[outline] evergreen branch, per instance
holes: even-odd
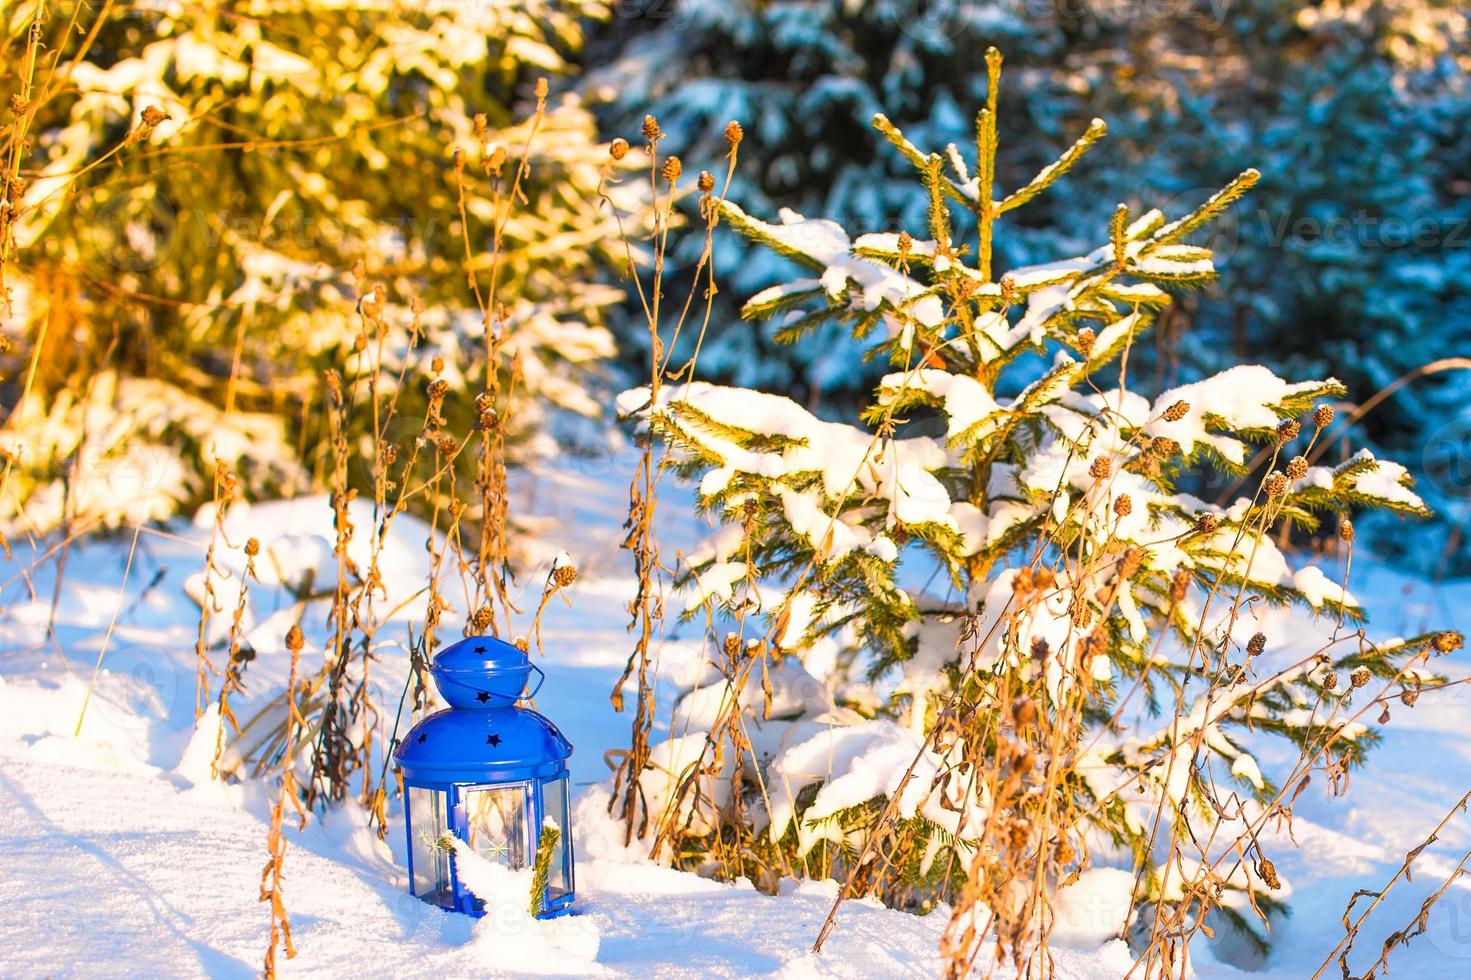
[[[1107,133],[1107,125],[1102,119],[1094,118],[1085,131],[1056,161],[1043,169],[1025,186],[1002,199],[997,206],[998,213],[1003,213],[1024,205],[1053,184],[1069,170],[1100,139]]]

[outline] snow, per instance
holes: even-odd
[[[1311,606],[1316,609],[1321,608],[1327,601],[1352,607],[1360,605],[1358,601],[1337,582],[1330,581],[1320,567],[1314,566],[1306,566],[1293,574],[1292,579],[1293,587],[1303,594]]]
[[[1152,415],[1155,419],[1146,427],[1150,436],[1174,438],[1188,456],[1201,446],[1209,446],[1233,463],[1243,464],[1247,457],[1246,445],[1239,440],[1212,432],[1208,422],[1209,417],[1219,418],[1228,427],[1239,430],[1275,428],[1280,419],[1271,407],[1299,394],[1314,391],[1326,384],[1335,385],[1336,381],[1288,383],[1261,365],[1237,365],[1202,381],[1184,385],[1165,391],[1155,400]],[[1161,417],[1173,404],[1184,401],[1189,408],[1181,419],[1170,421]]]
[[[789,209],[780,209],[780,224],[766,223],[748,215],[733,203],[722,199],[721,207],[736,223],[750,230],[784,254],[798,257],[821,270],[819,281],[829,298],[836,301],[850,295],[850,284],[857,289],[851,300],[856,309],[868,311],[885,310],[893,335],[908,331],[902,322],[909,317],[929,328],[936,328],[945,321],[944,302],[929,287],[880,262],[853,255],[848,233],[838,223],[825,219],[809,219]],[[752,305],[763,305],[784,298],[780,292],[759,295]],[[801,289],[809,288],[804,280]]]
[[[1129,909],[1129,897],[1134,891],[1134,877],[1132,873],[1117,868],[1090,868],[1082,873],[1077,881],[1057,893],[1054,913],[1056,917],[1049,942],[1064,946],[1086,949],[1096,949],[1116,939],[1119,922],[1127,916]]]
[[[982,384],[969,376],[952,374],[939,369],[926,368],[913,371],[892,373],[884,376],[880,383],[881,403],[909,391],[922,391],[941,401],[948,418],[947,437],[952,439],[963,434],[975,439],[986,434],[980,424],[1001,412],[1001,408]]]
[[[747,390],[699,382],[662,388],[658,406],[651,406],[647,388],[622,392],[617,403],[623,415],[659,412],[666,425],[677,426],[685,438],[719,461],[700,484],[703,497],[724,491],[739,472],[770,479],[816,473],[821,486],[808,490],[783,486],[779,492],[790,522],[820,550],[825,548],[835,557],[870,544],[869,532],[838,517],[833,508],[870,496],[889,500],[892,518],[910,524],[935,523],[950,527],[948,492],[932,472],[947,465],[946,451],[934,440],[923,436],[882,441],[860,428],[819,419],[788,398]],[[777,437],[788,443],[778,451],[753,451],[742,447],[723,430],[734,428],[752,435]],[[852,491],[855,481],[862,495]]]
[[[268,929],[267,908],[257,901],[270,787],[255,780],[224,785],[208,778],[217,716],[194,723],[193,637],[199,614],[185,587],[199,569],[213,520],[210,514],[143,536],[81,734],[74,734],[91,669],[120,599],[118,586],[131,535],[74,543],[53,637],[46,636],[54,567],[22,539],[6,568],[0,624],[0,800],[6,808],[0,893],[10,912],[0,924],[0,968],[8,975],[131,973],[176,976],[246,976],[258,972]],[[822,954],[809,951],[836,891],[833,882],[784,882],[777,897],[761,895],[747,882],[720,883],[650,864],[607,817],[603,750],[623,745],[629,720],[612,712],[606,696],[627,655],[626,608],[634,586],[617,548],[629,458],[615,457],[610,466],[567,463],[520,481],[517,501],[548,518],[544,565],[525,579],[534,594],[553,563],[573,561],[582,573],[568,591],[574,607],[549,606],[544,622],[547,682],[537,702],[572,740],[579,915],[542,924],[524,917],[518,900],[478,922],[433,908],[407,896],[399,814],[385,843],[368,828],[365,813],[350,804],[287,834],[285,898],[300,956],[281,963],[283,974],[397,976],[548,973],[653,976],[933,976],[946,910],[916,917],[863,900],[846,902]],[[1267,827],[1262,844],[1293,889],[1291,919],[1273,921],[1273,949],[1260,976],[1282,980],[1311,975],[1341,932],[1340,916],[1355,888],[1380,888],[1471,781],[1471,753],[1464,744],[1464,691],[1425,692],[1413,710],[1396,704],[1384,739],[1338,800],[1316,781],[1298,802],[1293,827]],[[233,509],[224,519],[231,542],[248,533],[262,540],[261,583],[250,586],[257,660],[248,667],[240,714],[265,700],[285,679],[280,637],[294,604],[278,585],[321,570],[332,530],[325,500],[308,498]],[[784,721],[754,735],[775,750],[783,800],[819,778],[819,815],[893,788],[893,773],[915,757],[914,735],[898,725]],[[1121,978],[1131,965],[1127,949],[1113,937],[1133,877],[1097,856],[1094,868],[1060,894],[1054,939],[1060,977]],[[1428,623],[1467,629],[1471,582],[1429,584],[1361,557],[1354,559],[1353,590],[1376,616],[1376,633],[1419,634]],[[1458,816],[1372,916],[1359,944],[1373,958],[1384,936],[1413,918],[1471,841],[1471,827]],[[1471,951],[1461,926],[1471,889],[1457,881],[1429,915],[1427,932],[1390,960],[1396,977],[1461,976]],[[671,623],[659,653],[660,695],[718,686],[699,639]],[[420,588],[425,527],[404,515],[395,523],[383,569],[387,609]],[[660,508],[665,546],[695,552],[705,532],[674,502]],[[772,681],[779,712],[817,696],[822,686],[796,665]],[[1247,609],[1245,632],[1261,629],[1274,639],[1268,657],[1294,635],[1287,610]],[[1196,976],[1239,979],[1225,943],[1192,949]],[[1249,783],[1272,775],[1281,761],[1275,751],[1234,756],[1231,773]],[[1326,596],[1342,571],[1330,566],[1321,579],[1290,572],[1295,588]],[[385,690],[402,674],[403,658],[388,651],[375,669]],[[921,646],[953,654],[954,621]],[[955,523],[969,533],[985,533],[984,516],[961,511]],[[703,735],[693,717],[681,743],[687,758]],[[307,605],[308,636],[321,636],[317,606]],[[708,543],[711,560],[730,559],[728,542]],[[216,556],[232,576],[242,568],[227,548]],[[1433,668],[1463,678],[1467,669],[1449,658]],[[677,770],[676,747],[662,761]],[[671,734],[660,711],[659,738]],[[670,496],[693,492],[671,482]]]

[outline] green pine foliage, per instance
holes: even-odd
[[[1278,735],[1310,758],[1329,747],[1344,766],[1360,762],[1375,738],[1352,697],[1369,676],[1407,689],[1426,680],[1432,636],[1375,646],[1354,636],[1362,612],[1340,574],[1294,560],[1278,546],[1283,526],[1342,526],[1363,510],[1427,516],[1405,468],[1365,452],[1339,467],[1315,464],[1315,447],[1346,388],[1335,378],[1290,383],[1251,363],[1144,397],[1126,366],[1171,298],[1217,276],[1211,251],[1183,240],[1226,214],[1262,178],[1249,169],[1184,214],[1118,207],[1095,248],[1075,258],[1002,270],[991,238],[999,215],[1045,192],[1104,135],[1099,121],[1023,190],[1007,195],[994,188],[1000,55],[987,55],[992,87],[968,151],[927,152],[881,115],[873,122],[930,200],[923,227],[850,236],[838,223],[785,212],[772,223],[722,201],[722,220],[754,242],[794,261],[804,277],[758,292],[743,310],[801,338],[817,319],[844,324],[885,372],[862,407],[863,426],[823,420],[784,396],[702,382],[625,392],[620,408],[663,440],[720,529],[684,560],[688,615],[728,615],[758,642],[760,685],[726,681],[750,728],[748,749],[690,761],[687,748],[712,730],[711,693],[696,689],[681,704],[660,765],[688,780],[646,781],[650,809],[682,814],[685,859],[718,862],[738,823],[779,849],[787,868],[852,872],[882,812],[895,817],[887,879],[872,885],[903,905],[960,900],[974,855],[996,853],[998,828],[1019,826],[1032,796],[1001,804],[974,774],[1007,765],[1008,706],[1021,691],[1050,719],[1076,718],[1063,743],[1037,748],[1055,823],[1045,832],[1113,851],[1144,870],[1140,902],[1180,905],[1219,856],[1199,849],[1221,814],[1218,784],[1265,804],[1282,790],[1257,764],[1254,745]],[[1219,877],[1227,915],[1255,928],[1272,903],[1273,875],[1244,871]],[[1211,505],[1183,489],[1203,469],[1245,477],[1263,463],[1270,475],[1232,502]],[[1163,815],[1174,858],[1151,851],[1150,813]],[[1277,635],[1250,639],[1249,622],[1280,606]],[[1046,871],[1052,885],[1066,877],[1081,848]]]

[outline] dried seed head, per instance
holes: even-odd
[[[1338,681],[1338,677],[1336,673],[1330,672],[1324,677],[1323,686],[1326,690],[1333,690],[1337,688]]]
[[[10,97],[9,105],[12,112],[16,115],[22,115],[30,109],[30,102],[17,93],[13,93]]]
[[[743,141],[743,130],[741,125],[738,121],[732,120],[725,125],[724,136],[727,142],[733,148],[738,146]]]
[[[617,137],[611,143],[609,149],[610,156],[616,161],[620,161],[624,159],[629,152],[630,146],[627,140],[621,137]]]
[[[1032,659],[1040,663],[1045,662],[1050,652],[1050,647],[1045,638],[1038,637],[1033,640],[1030,652]]]
[[[1171,405],[1163,414],[1163,419],[1168,422],[1174,422],[1184,418],[1188,413],[1190,409],[1189,403],[1183,400],[1180,400]]]
[[[1034,701],[1024,696],[1019,696],[1013,701],[1011,711],[1013,720],[1019,728],[1030,727],[1037,719],[1037,711]]]
[[[1215,514],[1209,513],[1203,513],[1198,516],[1196,523],[1196,529],[1199,533],[1206,534],[1214,533],[1220,526],[1219,518]]]
[[[299,625],[293,624],[287,632],[285,639],[286,646],[289,652],[297,654],[304,648],[304,637],[301,629]]]
[[[1333,407],[1328,405],[1320,405],[1315,408],[1313,419],[1316,428],[1321,429],[1327,428],[1333,422],[1335,415],[1335,411]]]
[[[1400,698],[1401,702],[1407,706],[1412,707],[1418,699],[1419,693],[1417,690],[1407,689],[1401,693]]]
[[[1106,655],[1108,646],[1108,634],[1101,624],[1100,626],[1096,627],[1084,638],[1081,648],[1080,662],[1085,671],[1095,658]]]
[[[1287,476],[1280,471],[1273,470],[1264,481],[1264,488],[1268,497],[1274,499],[1281,498],[1286,494],[1288,483]]]
[[[258,556],[260,549],[260,541],[255,537],[251,537],[247,539],[244,547],[244,551],[247,556],[252,558]]]
[[[1191,577],[1188,571],[1183,568],[1178,568],[1172,575],[1170,592],[1171,598],[1176,604],[1183,601],[1187,594]]]
[[[1341,520],[1338,530],[1338,535],[1340,539],[1346,543],[1352,543],[1355,537],[1355,531],[1354,526],[1351,520],[1345,517]]]
[[[898,254],[901,259],[907,258],[912,249],[913,241],[912,236],[906,231],[902,230],[898,233],[897,242],[897,246]]]
[[[1378,724],[1385,725],[1390,722],[1390,711],[1387,703],[1385,704],[1378,718]]]
[[[426,388],[426,392],[429,398],[437,401],[443,399],[449,390],[449,386],[448,382],[441,378],[436,378],[429,383]]]
[[[435,355],[431,362],[431,369],[435,374],[439,374],[443,372],[445,365],[444,358],[440,355]]]
[[[512,641],[512,645],[523,652],[527,652],[529,649],[529,641],[527,637],[523,635],[517,635]]]
[[[1367,666],[1359,666],[1350,673],[1350,683],[1353,689],[1361,688],[1367,684],[1371,678],[1371,672]]]
[[[1263,633],[1257,632],[1249,640],[1247,646],[1247,653],[1251,656],[1256,656],[1261,654],[1264,650],[1267,639]]]
[[[734,660],[740,649],[740,638],[738,634],[734,632],[728,632],[723,639],[723,650],[727,658]]]
[[[554,567],[551,574],[552,580],[558,588],[566,588],[576,581],[578,574],[576,566],[570,562],[565,562]]]
[[[488,120],[487,115],[483,112],[476,112],[472,118],[473,131],[478,138],[484,141],[488,130]]]
[[[1002,276],[999,282],[1000,296],[1003,307],[1016,304],[1020,298],[1016,277],[1009,272]]]
[[[476,609],[471,617],[470,623],[472,635],[483,635],[491,629],[494,617],[493,609],[488,603]]]
[[[1129,515],[1132,511],[1133,506],[1131,497],[1127,494],[1122,494],[1113,501],[1113,509],[1116,515],[1121,518]]]
[[[1437,633],[1433,638],[1431,644],[1438,655],[1445,655],[1462,648],[1464,644],[1463,636],[1458,632],[1449,630]]]
[[[1301,433],[1301,424],[1295,419],[1288,419],[1280,422],[1277,428],[1278,439],[1280,443],[1285,443],[1294,439]]]
[[[1144,554],[1142,549],[1135,547],[1129,547],[1120,560],[1119,571],[1120,576],[1125,579],[1131,579],[1137,573],[1143,562]]]
[[[476,399],[476,430],[482,432],[490,432],[496,428],[499,420],[498,415],[494,407],[495,396],[489,392],[482,392]]]
[[[1258,875],[1270,890],[1279,890],[1282,884],[1272,861],[1261,856],[1258,868]]]
[[[1076,346],[1085,359],[1090,356],[1096,341],[1096,333],[1092,328],[1086,327],[1082,327],[1078,332],[1076,339]]]
[[[1107,479],[1111,471],[1111,463],[1109,458],[1104,456],[1094,457],[1089,468],[1090,475],[1096,480],[1102,480]]]
[[[535,84],[535,95],[538,100],[545,99],[549,91],[549,86],[547,78],[543,76],[538,78]]]
[[[661,172],[662,177],[667,181],[672,183],[678,180],[682,173],[682,164],[680,160],[677,156],[669,156],[663,165]]]
[[[447,433],[441,433],[435,441],[436,448],[444,457],[453,457],[459,449],[458,444],[453,436]]]
[[[1289,461],[1286,472],[1289,479],[1295,482],[1302,480],[1307,474],[1309,467],[1307,460],[1301,456],[1295,456]]]
[[[663,137],[656,119],[652,114],[648,114],[644,117],[641,129],[641,133],[646,140],[653,142]]]
[[[1075,859],[1076,855],[1072,847],[1066,838],[1060,840],[1055,849],[1055,858],[1056,862],[1059,867],[1065,867],[1070,864]]]
[[[1177,441],[1167,436],[1162,436],[1152,439],[1149,445],[1149,451],[1156,457],[1160,459],[1169,459],[1179,453],[1181,447]]]
[[[143,123],[150,127],[155,127],[164,121],[171,118],[167,113],[155,106],[149,105],[142,110],[141,117]]]
[[[1018,598],[1024,598],[1033,593],[1052,587],[1055,577],[1049,568],[1034,568],[1030,566],[1024,566],[1018,571],[1014,580],[1013,589]]]
[[[715,186],[715,180],[712,174],[708,171],[702,170],[699,175],[697,181],[698,189],[703,193],[708,193],[712,192]]]

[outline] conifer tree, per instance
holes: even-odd
[[[630,32],[594,77],[611,83],[619,98],[604,114],[621,129],[652,110],[687,157],[719,152],[719,128],[728,117],[750,120],[750,145],[733,196],[754,213],[774,215],[783,207],[870,229],[914,228],[922,219],[925,197],[892,154],[877,153],[863,132],[872,113],[882,110],[922,146],[968,145],[972,138],[968,107],[986,97],[979,55],[989,43],[1003,48],[1021,81],[1001,96],[1005,115],[1029,120],[1034,138],[1000,148],[998,184],[1020,187],[1098,113],[1111,120],[1110,150],[1077,168],[1066,184],[1003,224],[993,243],[1001,260],[1019,266],[1087,248],[1087,230],[1106,222],[1114,202],[1191,209],[1232,177],[1229,160],[1263,160],[1265,176],[1245,208],[1203,234],[1231,258],[1217,285],[1181,297],[1132,362],[1164,385],[1193,380],[1245,357],[1291,374],[1336,374],[1364,399],[1406,372],[1471,344],[1471,195],[1461,174],[1471,122],[1471,22],[1452,0],[1351,0],[1326,4],[1290,0],[1075,7],[899,0],[857,6],[837,0],[712,3],[690,1],[647,5],[640,17],[617,17],[609,29]],[[733,306],[701,353],[709,378],[788,391],[804,403],[849,411],[883,368],[859,365],[839,323],[816,324],[817,342],[793,347],[735,320]],[[1465,375],[1446,371],[1401,388],[1354,430],[1376,447],[1418,445],[1461,412]],[[789,276],[783,264],[729,235],[720,245],[730,260],[726,299],[748,296]],[[1422,563],[1438,560],[1444,533],[1403,534],[1394,522],[1369,521],[1364,529],[1380,552],[1428,544]],[[1438,511],[1459,503],[1426,484]],[[1213,500],[1223,485],[1194,488]]]
[[[24,502],[31,525],[45,529],[61,518],[64,473],[74,469],[69,509],[112,523],[126,501],[132,517],[161,517],[205,497],[216,458],[239,470],[253,493],[299,492],[324,465],[324,375],[334,369],[347,379],[382,358],[382,383],[403,385],[402,416],[421,418],[430,376],[449,383],[443,410],[471,417],[475,396],[487,387],[482,316],[466,277],[500,278],[494,329],[506,335],[495,370],[518,372],[518,440],[530,451],[545,423],[541,403],[590,414],[600,406],[586,391],[590,368],[613,352],[602,311],[622,293],[604,283],[605,262],[623,261],[617,227],[599,210],[598,193],[606,158],[591,116],[575,97],[554,95],[534,121],[536,78],[564,73],[587,20],[608,15],[601,0],[542,0],[529,4],[360,4],[321,0],[120,4],[44,18],[41,67],[56,66],[31,102],[4,323],[17,344],[5,382],[17,390],[33,353],[40,368],[7,437],[19,460],[5,507]],[[23,52],[36,10],[28,3],[7,6],[5,24],[16,53]],[[369,302],[392,329],[364,350],[356,307]],[[520,197],[503,218],[493,200],[515,181]],[[20,78],[6,66],[0,96],[11,96]],[[418,434],[417,424],[388,435],[403,442]],[[386,286],[381,296],[359,295],[377,281]],[[524,150],[530,167],[520,179],[515,172]]]
[[[784,396],[702,382],[625,392],[619,407],[663,440],[719,528],[684,561],[688,613],[735,623],[714,671],[685,693],[643,779],[650,840],[679,860],[736,874],[839,874],[851,887],[919,908],[941,899],[954,905],[950,955],[973,957],[983,910],[1001,946],[1019,955],[1045,934],[1045,897],[1108,856],[1136,872],[1134,939],[1153,949],[1160,929],[1189,929],[1215,911],[1254,937],[1281,883],[1254,838],[1235,841],[1242,860],[1221,862],[1226,810],[1249,798],[1270,809],[1303,773],[1258,766],[1254,745],[1272,735],[1347,768],[1374,742],[1358,689],[1411,690],[1428,677],[1421,664],[1458,644],[1450,633],[1372,645],[1346,626],[1364,615],[1339,570],[1295,562],[1276,544],[1285,527],[1337,529],[1347,549],[1360,510],[1425,516],[1405,468],[1364,451],[1339,466],[1312,462],[1344,388],[1335,378],[1290,382],[1252,363],[1145,397],[1126,365],[1173,294],[1216,275],[1211,250],[1188,243],[1261,180],[1249,169],[1183,215],[1118,206],[1088,253],[1008,270],[993,247],[998,220],[1052,192],[1108,129],[1095,118],[1054,163],[1011,190],[997,183],[999,54],[987,54],[989,99],[975,118],[971,148],[930,152],[881,114],[872,122],[929,202],[923,228],[850,235],[839,223],[785,212],[773,223],[720,201],[722,222],[802,267],[804,276],[757,293],[742,311],[797,343],[820,322],[840,321],[886,370],[863,405],[863,425],[825,421]],[[1204,467],[1242,475],[1260,453],[1270,473],[1255,491],[1218,506],[1179,490],[1181,478]]]

